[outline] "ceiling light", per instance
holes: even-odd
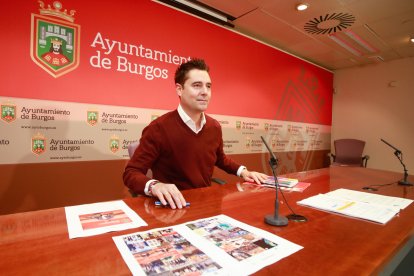
[[[299,11],[303,11],[305,10],[310,6],[306,3],[300,3],[302,4],[298,4],[296,7],[296,9]]]
[[[347,50],[356,56],[362,56],[362,52],[355,48],[347,42],[339,37],[335,34],[329,34],[328,37]]]
[[[235,27],[230,21],[236,20],[236,18],[221,11],[213,8],[207,5],[200,2],[189,0],[152,0],[158,3],[164,4],[174,8],[185,12],[205,19],[222,25],[226,25],[231,27]]]
[[[410,40],[411,43],[414,43],[414,37],[411,37]]]
[[[368,51],[372,53],[378,52],[378,49],[377,49],[369,43],[350,30],[345,30],[344,33],[346,35],[350,38],[356,42],[361,46]]]
[[[227,19],[226,17],[215,12],[205,8],[198,5],[185,0],[174,0],[177,2],[192,8],[209,15],[214,17],[223,21],[227,21]]]

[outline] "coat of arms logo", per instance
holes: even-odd
[[[32,152],[37,155],[39,155],[46,151],[46,139],[43,135],[39,134],[36,135],[31,138],[31,144]]]
[[[77,68],[80,60],[79,56],[80,50],[80,25],[74,24],[74,17],[75,11],[71,9],[68,15],[66,8],[62,11],[62,4],[58,1],[53,2],[53,8],[49,5],[45,6],[44,2],[39,0],[39,14],[32,14],[31,35],[31,57],[34,62],[51,75],[56,78],[61,76]]]
[[[118,137],[115,135],[113,135],[110,139],[109,143],[109,147],[112,152],[115,153],[119,150],[120,142],[119,137]]]
[[[92,125],[93,126],[97,124],[98,122],[99,116],[99,112],[97,111],[93,111],[89,110],[88,112],[87,110],[87,120],[88,124]]]
[[[15,120],[16,118],[16,106],[12,104],[8,103],[6,104],[1,104],[1,119],[8,123],[9,123]]]

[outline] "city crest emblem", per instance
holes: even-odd
[[[31,138],[31,148],[33,153],[37,155],[39,155],[46,151],[46,139],[43,135],[39,134],[36,135]]]
[[[49,4],[46,8],[44,2],[39,0],[40,7],[39,14],[32,14],[31,27],[31,58],[35,63],[55,78],[59,77],[77,68],[80,60],[79,56],[80,48],[80,25],[74,24],[74,17],[75,11],[71,10],[68,15],[66,8],[62,11],[62,4],[57,1],[53,1],[53,8]]]
[[[236,121],[236,129],[239,130],[241,129],[241,121]]]
[[[15,120],[16,118],[16,106],[12,104],[1,104],[1,119],[8,123],[9,123]]]
[[[97,111],[87,111],[87,120],[88,124],[92,125],[92,126],[96,125],[99,119],[99,112]]]
[[[119,150],[119,144],[120,142],[118,137],[114,135],[115,136],[112,136],[109,142],[109,147],[112,152],[115,153]]]

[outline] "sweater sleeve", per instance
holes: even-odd
[[[153,123],[144,128],[140,142],[134,154],[129,161],[126,166],[125,170],[123,174],[123,180],[125,185],[131,190],[136,193],[144,195],[145,184],[151,179],[146,175],[148,170],[150,169],[155,161],[159,156],[160,150],[160,146],[159,141],[161,141],[158,136],[160,131],[157,131],[158,125]]]

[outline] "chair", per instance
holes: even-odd
[[[128,154],[131,159],[136,150],[139,144],[139,140],[128,145]],[[129,191],[132,197],[136,197],[139,195],[129,189]],[[152,178],[152,172],[150,168],[147,172],[147,176],[151,178]]]
[[[335,154],[330,153],[330,157],[332,157],[332,166],[345,166],[362,167],[366,167],[369,156],[367,155],[362,156],[365,145],[365,141],[354,139],[339,139],[334,141]]]
[[[139,141],[135,141],[137,142],[134,142],[128,145],[128,153],[130,158],[132,157],[135,151],[139,144]]]

